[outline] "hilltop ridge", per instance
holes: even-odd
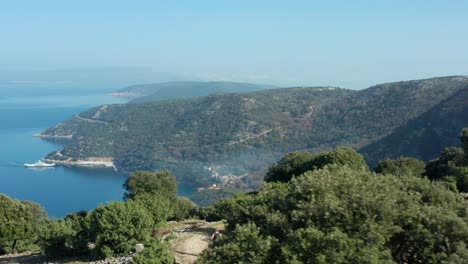
[[[273,85],[266,85],[234,82],[212,81],[208,82],[194,81],[175,81],[173,82],[165,82],[150,84],[135,85],[126,87],[118,90],[111,94],[115,96],[120,96],[133,98],[132,103],[148,102],[175,99],[180,99],[195,98],[213,94],[234,93],[240,93],[251,92],[268,89],[275,88]]]

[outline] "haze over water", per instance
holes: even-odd
[[[93,106],[111,103],[125,103],[121,98],[116,98],[104,92],[97,93],[87,90],[53,89],[42,89],[39,93],[37,89],[2,89],[0,100],[0,192],[17,199],[28,200],[39,203],[44,206],[50,217],[61,217],[68,213],[81,210],[90,210],[102,203],[109,201],[122,199],[123,193],[122,185],[126,177],[110,169],[101,169],[81,167],[66,167],[60,166],[52,168],[34,169],[28,169],[23,166],[24,163],[33,163],[52,151],[61,147],[60,143],[33,137],[32,135],[41,131]],[[179,192],[186,193],[190,191],[186,186],[179,186]]]

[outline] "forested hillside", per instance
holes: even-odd
[[[112,157],[118,168],[127,171],[142,169],[152,170],[165,168],[173,170],[179,181],[185,181],[200,185],[227,178],[215,177],[210,167],[216,168],[217,175],[242,178],[242,184],[253,185],[248,179],[251,172],[264,170],[268,164],[288,152],[298,150],[320,151],[338,146],[364,147],[380,140],[416,120],[425,116],[430,120],[446,111],[451,113],[442,118],[447,122],[464,123],[459,114],[451,114],[466,106],[466,100],[460,98],[468,85],[468,77],[444,77],[424,80],[400,82],[379,85],[360,91],[354,91],[331,87],[302,87],[270,90],[252,93],[215,95],[194,99],[153,102],[137,104],[107,105],[88,110],[42,133],[45,137],[72,136],[71,143],[58,153],[52,153],[47,157],[51,159],[98,157]],[[456,134],[460,128],[456,125],[446,127],[448,135]],[[454,100],[460,105],[451,110],[443,105]],[[452,143],[448,141],[433,149],[434,154],[440,151],[444,144]],[[406,155],[405,150],[395,154]],[[427,157],[416,153],[418,157]]]
[[[387,157],[409,156],[424,160],[430,160],[438,156],[441,150],[448,146],[453,146],[458,144],[457,136],[460,130],[468,125],[468,86],[457,92],[424,114],[410,121],[405,125],[396,129],[393,133],[361,149],[361,153],[365,156],[370,165],[375,165],[376,162]]]

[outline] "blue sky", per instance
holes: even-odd
[[[103,0],[57,1],[44,0],[38,1],[11,0],[0,2],[0,72],[69,69],[124,68],[152,70],[154,82],[163,79],[165,74],[182,79],[242,81],[288,85],[336,85],[348,88],[358,89],[382,82],[450,75],[468,75],[468,1],[395,0],[391,1],[273,1],[250,0],[176,1],[107,1]]]

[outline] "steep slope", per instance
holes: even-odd
[[[145,102],[178,99],[196,98],[213,94],[230,93],[238,93],[251,92],[274,88],[272,85],[259,85],[246,83],[226,82],[187,82],[168,82],[149,84],[130,86],[119,90],[113,93],[113,94],[117,96],[136,97],[136,99],[132,100],[133,103],[140,102]]]
[[[410,121],[405,125],[398,128],[391,134],[359,150],[365,157],[367,161],[371,166],[375,166],[378,161],[388,157],[395,158],[399,156],[411,156],[426,161],[430,160],[438,156],[445,147],[459,145],[458,135],[462,128],[468,125],[468,87],[459,91],[442,102],[424,114]]]
[[[468,85],[468,79],[464,77],[445,77],[379,85],[360,91],[353,91],[330,87],[302,87],[271,90],[253,93],[214,95],[194,99],[119,105],[107,105],[88,110],[42,133],[45,137],[68,136],[73,138],[70,144],[59,152],[52,153],[47,157],[51,159],[98,157],[112,157],[118,168],[129,172],[138,169],[172,169],[180,181],[195,182],[202,185],[213,181],[212,175],[236,175],[242,177],[252,171],[263,169],[269,163],[286,152],[297,150],[317,151],[343,145],[361,148],[392,133],[395,129],[420,116],[463,89]],[[206,168],[216,166],[216,172]]]

